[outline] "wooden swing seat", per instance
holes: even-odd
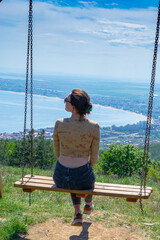
[[[148,199],[152,192],[152,188],[150,187],[142,188],[142,192],[140,186],[128,185],[118,184],[104,183],[96,182],[95,184],[95,188],[92,190],[75,190],[58,188],[55,184],[52,178],[52,177],[43,176],[39,176],[35,175],[31,177],[31,175],[25,175],[23,179],[23,183],[22,184],[22,179],[19,180],[14,183],[14,187],[22,188],[24,192],[31,192],[35,190],[39,190],[54,191],[59,192],[76,193],[77,196],[81,197],[85,197],[88,195],[97,195],[115,197],[121,197],[125,198],[129,202],[135,202],[139,199]]]

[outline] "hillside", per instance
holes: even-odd
[[[156,161],[160,161],[160,143],[156,143],[158,144],[151,144],[149,148],[149,151],[151,155],[151,159],[154,159]],[[143,146],[138,147],[142,150],[143,148]]]

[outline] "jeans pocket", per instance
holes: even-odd
[[[76,180],[75,185],[78,187],[76,188],[80,190],[93,189],[94,187],[95,181],[95,177],[94,173],[89,174],[86,178],[80,178],[77,182]]]

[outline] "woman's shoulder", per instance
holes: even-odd
[[[69,122],[69,118],[59,118],[61,119],[57,119],[55,124],[64,124],[68,122]]]
[[[91,126],[96,128],[100,128],[100,127],[98,123],[92,120],[88,119],[87,120],[88,124]]]
[[[63,122],[64,119],[62,118],[59,119],[58,120],[57,118],[56,123],[60,123]]]
[[[97,138],[98,139],[100,139],[100,127],[98,123],[92,120],[88,120],[89,126],[86,127],[90,130],[88,131],[91,131],[93,135],[93,136]]]

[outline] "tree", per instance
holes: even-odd
[[[109,149],[109,150],[103,152],[103,153],[100,158],[101,164],[102,169],[104,174],[110,174],[110,173],[118,175],[119,177],[130,176],[135,173],[137,173],[141,174],[142,170],[143,155],[143,151],[132,145],[112,144]],[[148,161],[148,167],[150,166],[151,162],[150,158]]]
[[[34,166],[39,168],[48,169],[49,169],[55,166],[55,164],[57,161],[57,160],[54,154],[53,147],[53,141],[50,139],[45,139],[45,131],[43,130],[38,134],[38,138],[34,139],[34,143],[33,145],[34,147],[33,152],[33,156]]]
[[[44,130],[42,130],[41,134],[40,132],[38,138],[33,139],[33,166],[37,168],[50,169],[55,166],[57,160],[54,154],[53,147],[53,141],[50,139],[45,139],[44,136]],[[4,139],[0,140],[0,164],[6,165],[9,166],[15,166],[20,167],[22,163],[23,155],[23,139],[21,140],[9,139],[3,140]],[[31,138],[30,131],[29,133],[26,137],[25,146],[25,160],[24,164],[26,167],[30,167],[31,163]]]

